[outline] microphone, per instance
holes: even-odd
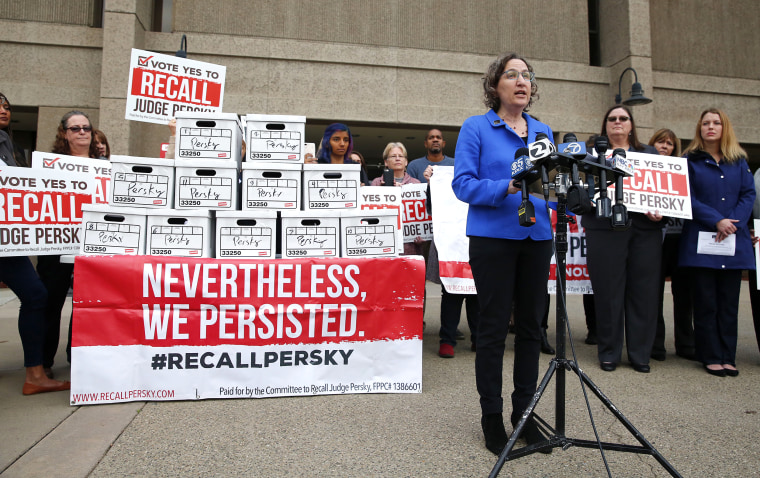
[[[623,201],[624,197],[623,192],[623,181],[624,177],[633,175],[633,166],[626,158],[626,153],[624,149],[620,148],[616,148],[613,152],[612,164],[615,170],[615,204],[612,208],[612,219],[611,217],[612,228],[616,230],[624,230],[631,226],[631,222],[628,217],[627,209]]]
[[[530,160],[528,148],[522,147],[515,152],[515,157],[514,161],[511,165],[511,176],[516,181],[524,181],[528,184],[532,183],[540,178],[540,172],[535,169],[535,164]]]
[[[519,181],[522,194],[522,201],[518,209],[519,225],[526,227],[533,226],[536,222],[534,206],[529,199],[528,185],[540,177],[540,172],[533,169],[533,165],[528,155],[529,153],[528,148],[522,147],[515,152],[515,159],[511,167],[512,177],[515,181]]]
[[[566,133],[563,138],[562,143],[559,144],[557,148],[558,152],[572,155],[573,157],[577,157],[583,159],[586,157],[587,153],[585,142],[579,142],[575,134],[571,133]]]
[[[550,156],[552,152],[556,152],[556,149],[551,141],[545,133],[538,133],[536,136],[536,141],[528,145],[529,153],[531,162],[535,165],[540,161]]]
[[[607,192],[607,172],[605,169],[601,169],[599,173],[599,189],[600,195],[596,205],[596,217],[601,218],[606,218],[611,217],[612,213],[611,208],[611,202]],[[598,155],[597,160],[600,165],[606,166],[605,154],[608,148],[608,139],[604,136],[600,136],[596,138],[594,147]]]

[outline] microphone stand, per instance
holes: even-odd
[[[515,428],[507,444],[501,453],[489,476],[493,478],[497,476],[506,461],[522,457],[539,451],[556,448],[566,449],[572,446],[652,455],[672,477],[682,477],[675,469],[633,425],[590,379],[574,360],[567,360],[565,351],[566,339],[567,311],[565,305],[566,254],[568,250],[567,231],[567,185],[570,181],[566,172],[559,172],[555,181],[557,200],[557,222],[555,238],[556,264],[556,355],[550,362],[549,366],[532,399]],[[617,419],[634,437],[642,445],[633,445],[572,438],[566,436],[565,392],[566,378],[566,370],[575,373]],[[534,412],[551,379],[556,373],[555,402],[555,428],[551,426]],[[514,446],[526,424],[532,418],[547,438],[541,442],[514,450]]]

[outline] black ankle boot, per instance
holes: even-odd
[[[522,430],[520,437],[526,441],[528,445],[531,445],[548,440],[540,431],[532,416],[525,424]],[[511,416],[511,421],[514,429],[515,428],[522,416],[513,414]],[[546,454],[552,454],[552,448],[541,449],[540,452]]]
[[[481,424],[485,440],[486,448],[497,456],[502,452],[507,443],[509,438],[504,427],[503,418],[501,413],[495,413],[491,414],[482,415]]]
[[[547,329],[542,327],[541,330],[541,352],[546,354],[555,355],[555,350],[549,342],[547,335]]]

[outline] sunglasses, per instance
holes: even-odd
[[[607,122],[613,123],[619,120],[622,123],[627,122],[630,118],[627,116],[621,116],[617,117],[615,116],[611,116],[607,118]]]
[[[64,128],[73,132],[74,133],[79,133],[81,129],[85,132],[91,132],[93,127],[89,126],[82,127],[78,126],[71,126],[73,127]]]

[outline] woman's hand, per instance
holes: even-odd
[[[430,165],[429,164],[423,173],[423,177],[429,182],[430,178],[432,177],[433,171],[433,167]]]
[[[740,221],[733,219],[725,218],[716,223],[716,228],[718,233],[716,238],[716,242],[720,242],[731,234],[735,233],[737,229],[734,224]]]
[[[318,162],[316,157],[310,153],[306,153],[306,154],[304,158],[304,163],[309,164],[315,164]]]
[[[650,211],[646,213],[646,215],[650,220],[654,222],[658,222],[662,220],[663,216],[658,211],[652,212]]]
[[[172,136],[176,136],[176,120],[177,119],[173,118],[169,121],[168,126],[170,130],[170,135]]]
[[[515,180],[513,179],[509,182],[508,194],[514,194],[520,192],[521,192],[521,188],[516,186],[515,184]]]
[[[760,237],[755,236],[755,232],[754,229],[750,229],[751,238],[753,246],[757,244],[757,243],[760,239]]]

